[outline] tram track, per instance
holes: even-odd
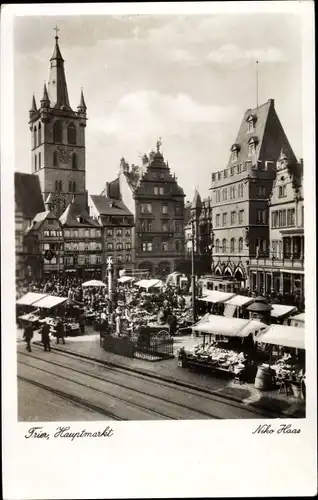
[[[251,419],[258,418],[281,418],[281,414],[268,410],[260,410],[252,405],[247,406],[237,399],[228,395],[224,395],[218,392],[218,390],[212,391],[203,387],[199,387],[194,384],[169,378],[160,374],[145,373],[144,370],[133,367],[121,366],[112,362],[94,358],[76,352],[66,351],[61,348],[53,346],[53,352],[70,359],[77,359],[90,365],[99,366],[105,368],[109,371],[125,374],[144,380],[159,384],[166,387],[175,388],[181,391],[191,394],[199,395],[211,401],[211,403],[219,403],[230,407],[244,410],[245,413],[249,414]],[[223,417],[212,415],[208,412],[209,418],[222,419]]]
[[[81,398],[77,397],[59,389],[55,389],[46,385],[29,378],[19,375],[18,374],[18,379],[26,383],[47,391],[67,401],[70,401],[81,407],[85,408],[94,412],[113,419],[114,420],[124,420],[117,417],[114,413],[108,411],[106,412],[101,408],[97,406],[85,401]]]
[[[88,376],[106,383],[111,382],[107,378],[90,373],[81,367],[81,369],[77,369],[72,367],[67,367],[64,365],[50,360],[49,364],[55,365],[55,366],[69,369],[74,372],[80,374],[84,374]],[[116,381],[115,384],[120,387],[140,394],[148,396],[152,398],[155,397],[151,393],[144,390],[133,388],[129,385]],[[189,411],[193,411],[192,407],[179,402],[169,400],[169,399],[161,397],[157,395],[155,399],[162,401],[165,403],[172,404],[181,408]],[[205,418],[218,419],[219,417],[215,415],[210,412],[206,412],[201,409],[197,411]],[[148,379],[144,376],[129,374],[130,377],[134,377],[144,381]],[[29,355],[25,353],[20,353],[28,358],[32,358],[40,360],[44,359],[36,356]],[[176,390],[176,388],[166,383],[160,385]],[[122,373],[126,372],[111,368],[110,370],[115,372]],[[86,363],[93,366],[96,364],[90,363]],[[153,383],[152,379],[150,383]],[[100,366],[105,367],[101,364]],[[71,358],[72,357],[66,356],[67,357]]]
[[[25,366],[29,370],[36,370],[47,376],[54,377],[58,377],[62,384],[69,383],[75,384],[86,391],[93,391],[103,398],[108,397],[113,398],[127,405],[141,410],[153,418],[154,416],[158,419],[179,419],[183,418],[202,419],[216,419],[221,418],[209,412],[206,412],[201,409],[196,409],[192,407],[173,400],[173,398],[165,398],[144,390],[133,388],[128,383],[110,382],[107,378],[87,372],[82,366],[78,369],[49,359],[45,360],[36,356],[24,353],[18,353],[25,358],[25,362],[19,359],[19,364]],[[56,390],[49,385],[39,381],[35,382],[45,389]],[[100,413],[107,414],[104,410],[100,411],[101,407],[89,404],[92,408]],[[87,383],[78,380],[78,377],[87,377]],[[75,397],[74,401],[80,403],[84,400]],[[129,394],[129,397],[120,395],[119,391]],[[68,393],[61,391],[63,397],[67,397]],[[96,382],[101,383],[103,387],[96,387]],[[145,400],[147,404],[138,402],[138,400]],[[34,360],[32,364],[26,360]],[[157,406],[165,408],[159,410]]]

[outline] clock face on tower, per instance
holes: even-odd
[[[53,195],[52,206],[53,211],[57,211],[59,213],[63,212],[66,208],[66,199],[65,195],[61,194],[57,195]]]

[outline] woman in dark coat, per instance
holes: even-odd
[[[47,351],[47,350],[51,351],[50,340],[50,328],[48,324],[46,323],[44,323],[42,327],[41,334],[42,339],[41,339],[44,346],[44,350]]]

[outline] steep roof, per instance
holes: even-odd
[[[101,193],[101,196],[108,196],[113,199],[120,199],[120,189],[119,178],[116,178],[116,179],[108,183],[108,187],[107,189],[107,185]]]
[[[37,231],[41,226],[43,222],[47,219],[53,219],[57,220],[57,218],[54,213],[48,210],[46,210],[46,211],[38,213],[33,219],[30,227],[27,229],[26,234],[30,232],[31,231]]]
[[[51,104],[51,108],[65,109],[71,111],[64,68],[64,61],[61,54],[58,42],[58,38],[56,35],[55,40],[55,45],[54,49],[53,54],[50,60],[50,73],[48,85],[48,89],[49,97]]]
[[[15,188],[15,201],[19,209],[23,214],[25,218],[32,219],[39,213],[44,211],[45,209],[41,191],[40,183],[39,179],[37,175],[15,172],[14,180]]]
[[[133,215],[122,201],[117,199],[107,198],[105,196],[91,195],[91,198],[96,208],[100,215],[122,215],[131,216]]]
[[[296,159],[276,112],[273,99],[269,99],[267,102],[253,109],[249,109],[245,111],[241,125],[235,141],[230,150],[236,149],[238,152],[238,162],[241,163],[251,160],[255,163],[259,161],[272,161],[276,162],[282,148],[286,151],[293,163]],[[249,156],[249,144],[252,140],[256,143],[256,152],[254,156]],[[254,127],[251,132],[248,131],[248,121],[253,121]],[[229,157],[228,167],[233,166],[232,156]]]
[[[83,210],[82,206],[75,202],[71,202],[67,207],[61,216],[59,220],[63,226],[76,227],[100,227],[100,225],[93,219],[89,216],[86,210]],[[81,221],[78,220],[80,217]]]

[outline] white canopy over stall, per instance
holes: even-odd
[[[297,310],[298,309],[294,306],[277,304],[272,304],[271,317],[278,318],[286,315],[291,314]]]
[[[273,324],[264,331],[258,334],[255,340],[259,342],[276,345],[288,347],[301,349],[305,349],[305,332],[304,328]]]
[[[101,282],[103,281],[95,280],[91,280],[86,282],[85,282],[81,285],[84,287],[106,287],[105,283]]]
[[[38,308],[41,308],[50,309],[59,305],[60,305],[68,300],[68,298],[66,297],[62,297],[56,296],[48,295],[33,303],[32,305]]]
[[[233,337],[247,337],[251,333],[255,333],[255,332],[266,328],[265,324],[257,320],[249,319],[232,318],[228,318],[223,316],[215,315],[209,315],[206,321],[200,322],[193,326],[192,325],[192,329],[199,332],[208,334],[221,335]]]
[[[206,290],[203,297],[198,300],[214,303],[225,302],[230,299],[236,295],[234,293],[222,292],[215,290]]]
[[[299,327],[304,327],[305,323],[305,313],[300,313],[290,318],[290,326]]]
[[[135,278],[128,276],[121,276],[117,281],[120,283],[127,283],[135,280]]]
[[[155,279],[148,279],[150,280],[145,279],[137,282],[135,285],[141,288],[144,288],[148,290],[150,288],[161,288],[165,285],[164,284],[161,280]]]
[[[45,294],[41,293],[29,292],[15,302],[19,305],[27,305],[31,306],[34,303],[43,298],[47,296],[46,292]]]

